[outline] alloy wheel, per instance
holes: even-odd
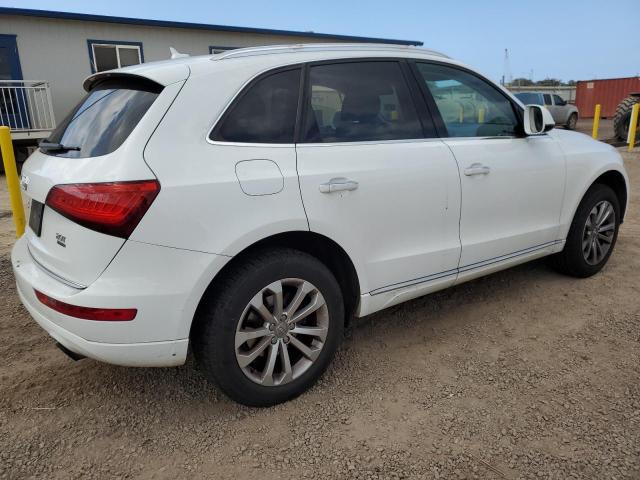
[[[286,384],[301,376],[317,359],[325,343],[329,326],[329,314],[325,300],[320,291],[310,282],[296,278],[286,278],[272,283],[254,295],[244,310],[236,328],[235,341],[235,353],[238,364],[246,376],[254,382],[264,386],[277,386]]]
[[[614,238],[616,223],[615,212],[611,203],[605,200],[596,204],[588,215],[583,231],[582,244],[583,255],[586,262],[591,265],[597,265],[605,258],[611,247]]]

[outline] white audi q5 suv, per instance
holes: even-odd
[[[30,200],[29,227],[13,248],[12,261],[20,298],[33,317],[69,355],[129,366],[174,366],[184,363],[189,345],[205,373],[230,397],[246,405],[267,406],[291,399],[311,386],[325,370],[341,340],[345,322],[425,294],[549,254],[560,271],[580,278],[598,273],[612,253],[627,204],[629,185],[621,158],[614,148],[576,132],[556,130],[545,107],[521,104],[510,93],[469,68],[434,51],[399,46],[331,44],[249,48],[214,55],[155,62],[91,75],[84,83],[87,95],[23,166],[22,188]]]

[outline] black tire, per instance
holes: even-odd
[[[577,124],[578,116],[576,113],[572,113],[569,117],[565,126],[566,130],[573,130],[575,129]]]
[[[620,208],[618,199],[615,193],[609,186],[601,184],[594,184],[586,193],[577,209],[569,231],[563,251],[552,256],[552,263],[556,269],[562,273],[579,278],[584,278],[594,275],[604,267],[614,249],[617,238],[620,221]],[[604,200],[611,204],[615,217],[613,234],[609,249],[602,259],[595,264],[588,263],[583,252],[583,237],[587,220],[593,208]]]
[[[343,336],[345,314],[342,295],[339,285],[331,271],[316,258],[306,253],[291,249],[278,248],[257,251],[250,257],[233,267],[210,290],[197,311],[192,341],[194,356],[207,377],[211,380],[231,399],[248,406],[263,407],[270,406],[293,399],[311,387],[326,369],[333,357]],[[327,335],[319,355],[301,375],[285,384],[277,386],[265,386],[252,381],[241,368],[236,357],[236,330],[248,304],[255,295],[273,282],[289,278],[301,279],[313,284],[324,298],[329,318]]]
[[[633,105],[640,102],[640,94],[638,95],[633,95],[626,98],[617,106],[613,119],[613,126],[615,135],[618,140],[623,141],[627,140]],[[640,123],[639,128],[640,130]]]

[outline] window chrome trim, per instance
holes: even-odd
[[[211,134],[223,117],[238,98],[252,82],[257,81],[259,77],[273,72],[297,69],[301,69],[302,81],[302,95],[304,98],[305,80],[305,68],[317,65],[343,63],[376,61],[389,62],[399,62],[403,60],[407,61],[416,59],[412,57],[372,57],[353,57],[326,59],[302,62],[276,66],[270,66],[258,72],[245,81],[224,106],[207,131],[205,136],[205,140],[208,144],[219,146],[287,148],[293,146],[308,145],[329,146],[333,145],[376,144],[392,142],[417,141],[428,140],[441,140],[442,138],[438,136],[430,137],[420,137],[416,139],[401,139],[352,142],[310,143],[303,142],[295,143],[297,142],[283,144],[278,143],[229,142],[217,140],[211,140]],[[409,83],[410,79],[404,78],[410,91]],[[302,107],[299,104],[298,109]]]
[[[209,135],[207,135],[206,142],[212,145],[220,146],[241,147],[268,148],[291,148],[297,145],[294,143],[288,143],[284,144],[280,143],[261,143],[239,142],[214,141],[209,138]]]
[[[493,82],[479,73],[454,63],[423,58],[407,57],[383,57],[352,57],[310,61],[285,65],[267,67],[255,74],[245,81],[224,106],[205,134],[205,141],[209,144],[217,146],[249,147],[262,148],[288,148],[302,146],[327,146],[350,145],[370,145],[390,143],[400,143],[433,140],[443,141],[453,139],[459,140],[500,139],[511,139],[528,138],[519,135],[478,137],[454,137],[439,135],[438,129],[436,125],[436,137],[421,137],[414,139],[375,140],[369,141],[347,142],[309,143],[304,142],[278,143],[231,142],[216,140],[211,140],[210,136],[222,118],[239,97],[251,83],[255,81],[261,76],[271,72],[276,73],[280,70],[286,70],[300,68],[304,77],[304,67],[323,64],[375,61],[397,61],[404,60],[410,63],[429,63],[442,65],[457,69],[475,76],[495,89],[511,103],[514,108],[517,118],[519,113],[515,107],[520,107]],[[420,90],[424,87],[414,78]],[[306,88],[303,77],[302,89]],[[423,98],[428,107],[427,99]],[[411,79],[405,79],[408,83]]]
[[[365,146],[369,145],[392,144],[417,143],[429,143],[442,142],[443,139],[437,137],[427,138],[421,137],[423,138],[407,139],[374,140],[365,141],[343,142],[329,142],[307,143],[300,143],[296,144],[296,148],[315,147],[326,147],[349,146]]]

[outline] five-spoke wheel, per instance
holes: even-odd
[[[341,289],[333,274],[327,266],[311,255],[292,249],[276,248],[257,251],[251,256],[236,263],[226,271],[222,281],[211,286],[199,311],[192,337],[194,355],[205,372],[228,396],[241,403],[253,406],[268,406],[291,399],[308,389],[326,369],[342,337],[344,322],[344,307]]]
[[[245,308],[238,323],[235,338],[236,358],[245,375],[254,382],[265,386],[282,385],[294,380],[304,373],[318,357],[323,347],[328,332],[329,314],[324,297],[312,283],[298,278],[286,278],[272,283],[256,293]]]
[[[609,186],[602,184],[594,184],[585,194],[575,214],[567,236],[563,251],[552,257],[554,265],[562,272],[576,277],[587,277],[596,273],[604,267],[612,252],[616,241],[620,219],[620,208],[619,201],[615,193]]]
[[[613,242],[616,225],[614,209],[610,202],[603,200],[594,206],[587,218],[583,232],[583,236],[582,249],[586,262],[591,265],[596,265],[602,261],[609,251]]]

